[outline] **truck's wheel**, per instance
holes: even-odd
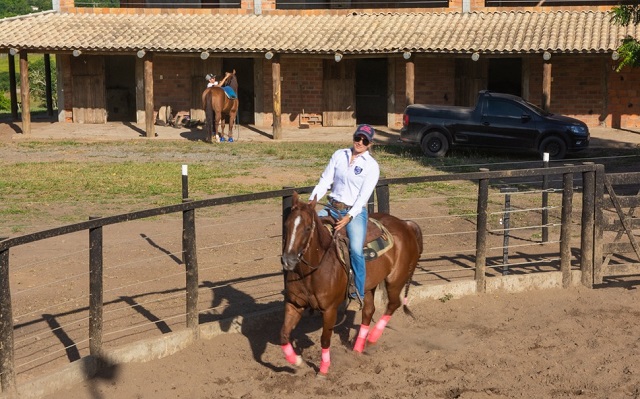
[[[423,152],[426,156],[433,157],[444,157],[449,149],[449,144],[447,139],[444,134],[434,131],[426,134],[423,138],[421,142],[421,148]]]
[[[539,149],[540,154],[543,155],[545,152],[549,154],[550,159],[558,160],[563,159],[566,155],[567,146],[563,139],[556,136],[551,136],[542,140]]]

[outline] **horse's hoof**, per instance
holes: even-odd
[[[327,374],[324,374],[319,372],[316,374],[316,378],[320,380],[326,380],[327,378]]]

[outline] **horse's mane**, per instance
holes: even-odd
[[[320,245],[324,248],[328,248],[332,243],[332,236],[329,230],[323,226],[323,222],[313,207],[300,199],[296,205],[301,211],[307,212],[311,214],[315,221],[315,227],[318,234],[319,241]]]
[[[318,232],[319,238],[320,243],[323,248],[327,248],[332,245],[333,237],[330,231],[324,225],[323,221],[313,209],[313,211]]]
[[[237,93],[238,89],[238,82],[236,77],[235,70],[234,72],[231,76],[231,78],[227,84],[228,86],[232,87],[235,92]]]

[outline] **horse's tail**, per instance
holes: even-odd
[[[415,317],[408,307],[408,293],[412,282],[412,278],[419,259],[423,251],[423,237],[422,232],[418,224],[412,221],[408,220],[404,222],[413,230],[418,248],[418,257],[414,264],[410,265],[411,270],[410,271],[409,276],[405,284],[405,289],[403,301],[403,309],[404,313],[414,318]]]
[[[212,94],[213,90],[209,89],[205,92],[204,98],[205,120],[205,129],[207,136],[207,138],[211,138],[214,132],[215,117],[212,102]]]

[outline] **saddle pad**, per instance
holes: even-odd
[[[369,218],[368,226],[375,226],[380,230],[380,234],[372,234],[375,238],[369,241],[369,234],[371,229],[369,227],[367,233],[367,238],[366,242],[365,247],[375,252],[376,256],[374,257],[367,257],[367,260],[372,260],[383,254],[393,247],[394,243],[393,236],[382,223],[375,219]]]
[[[237,96],[235,92],[232,87],[228,86],[227,86],[222,87],[222,88],[229,99],[233,99],[232,100],[237,98]]]

